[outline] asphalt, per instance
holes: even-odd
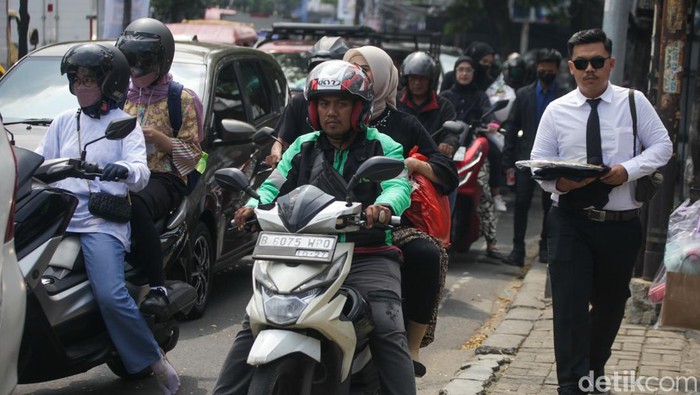
[[[523,271],[524,279],[520,288],[497,326],[458,369],[450,382],[440,390],[439,395],[499,394],[557,394],[556,367],[553,346],[552,309],[550,298],[545,297],[546,265],[538,261],[536,247],[532,245]],[[700,394],[700,331],[635,324],[623,323],[613,346],[612,355],[606,366],[606,376],[610,381],[612,394]],[[584,380],[583,385],[588,386],[588,382]]]

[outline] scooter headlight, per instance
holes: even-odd
[[[278,294],[261,285],[262,296],[265,315],[268,321],[277,325],[290,325],[295,323],[301,314],[311,301],[315,297],[322,292],[322,288],[313,288],[306,291],[289,294]]]

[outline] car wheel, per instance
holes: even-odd
[[[213,265],[212,259],[213,255],[213,247],[209,230],[204,223],[198,222],[193,233],[191,238],[192,252],[189,269],[188,282],[196,291],[197,298],[195,303],[187,318],[194,319],[201,317],[204,313],[211,293]]]

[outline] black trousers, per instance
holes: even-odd
[[[355,254],[350,272],[344,284],[357,289],[370,304],[375,328],[369,338],[369,344],[373,359],[377,367],[382,394],[408,395],[417,394],[412,360],[408,348],[401,305],[401,280],[399,259],[397,251],[383,254]],[[225,360],[214,388],[213,395],[246,395],[254,372],[254,367],[247,364],[247,358],[255,340],[250,327],[247,314],[242,329],[237,335],[233,345]]]
[[[180,204],[187,188],[182,179],[172,174],[166,173],[152,173],[146,187],[140,191],[131,194],[132,200],[132,212],[131,227],[133,244],[131,253],[134,258],[134,263],[142,268],[148,276],[150,287],[164,286],[163,257],[160,241],[160,235],[154,223],[167,215]]]
[[[626,301],[630,295],[629,284],[638,250],[641,244],[642,234],[641,224],[639,218],[623,222],[598,222],[588,219],[577,213],[552,206],[547,219],[549,254],[549,271],[552,287],[554,343],[559,389],[560,393],[579,393],[578,380],[593,371],[596,377],[604,374],[604,367],[611,354],[611,348],[623,318]]]
[[[516,169],[515,178],[515,190],[514,223],[513,251],[518,254],[525,255],[525,238],[528,220],[528,215],[534,191],[539,188],[536,181],[532,179],[530,168],[525,169]],[[543,214],[542,228],[540,236],[540,248],[547,241],[547,229],[546,227],[547,215],[552,204],[550,193],[542,191],[542,204]]]

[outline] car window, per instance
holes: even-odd
[[[281,66],[287,79],[290,89],[300,91],[304,89],[307,73],[307,61],[305,53],[300,53],[293,52],[289,53],[274,53],[272,54]]]
[[[77,108],[78,104],[77,99],[69,91],[67,78],[60,74],[60,67],[61,57],[48,57],[30,56],[25,59],[0,80],[0,103],[0,112],[6,122],[10,122],[36,118],[43,118],[52,119],[65,110]],[[196,92],[201,98],[204,90],[204,77],[206,69],[204,65],[184,63],[173,63],[171,70],[174,79]]]
[[[241,88],[243,89],[245,98],[249,101],[253,120],[257,120],[271,113],[272,107],[270,97],[266,88],[264,77],[257,61],[241,61],[239,64]]]
[[[219,71],[216,77],[216,82],[214,85],[214,93],[213,111],[216,122],[219,128],[222,119],[233,119],[248,122],[241,95],[241,90],[236,76],[236,72],[233,61],[222,67]]]
[[[0,80],[0,112],[6,122],[19,121],[34,118],[45,118],[52,119],[60,113],[68,109],[77,108],[77,99],[69,91],[67,77],[60,75],[60,57],[29,57]]]

